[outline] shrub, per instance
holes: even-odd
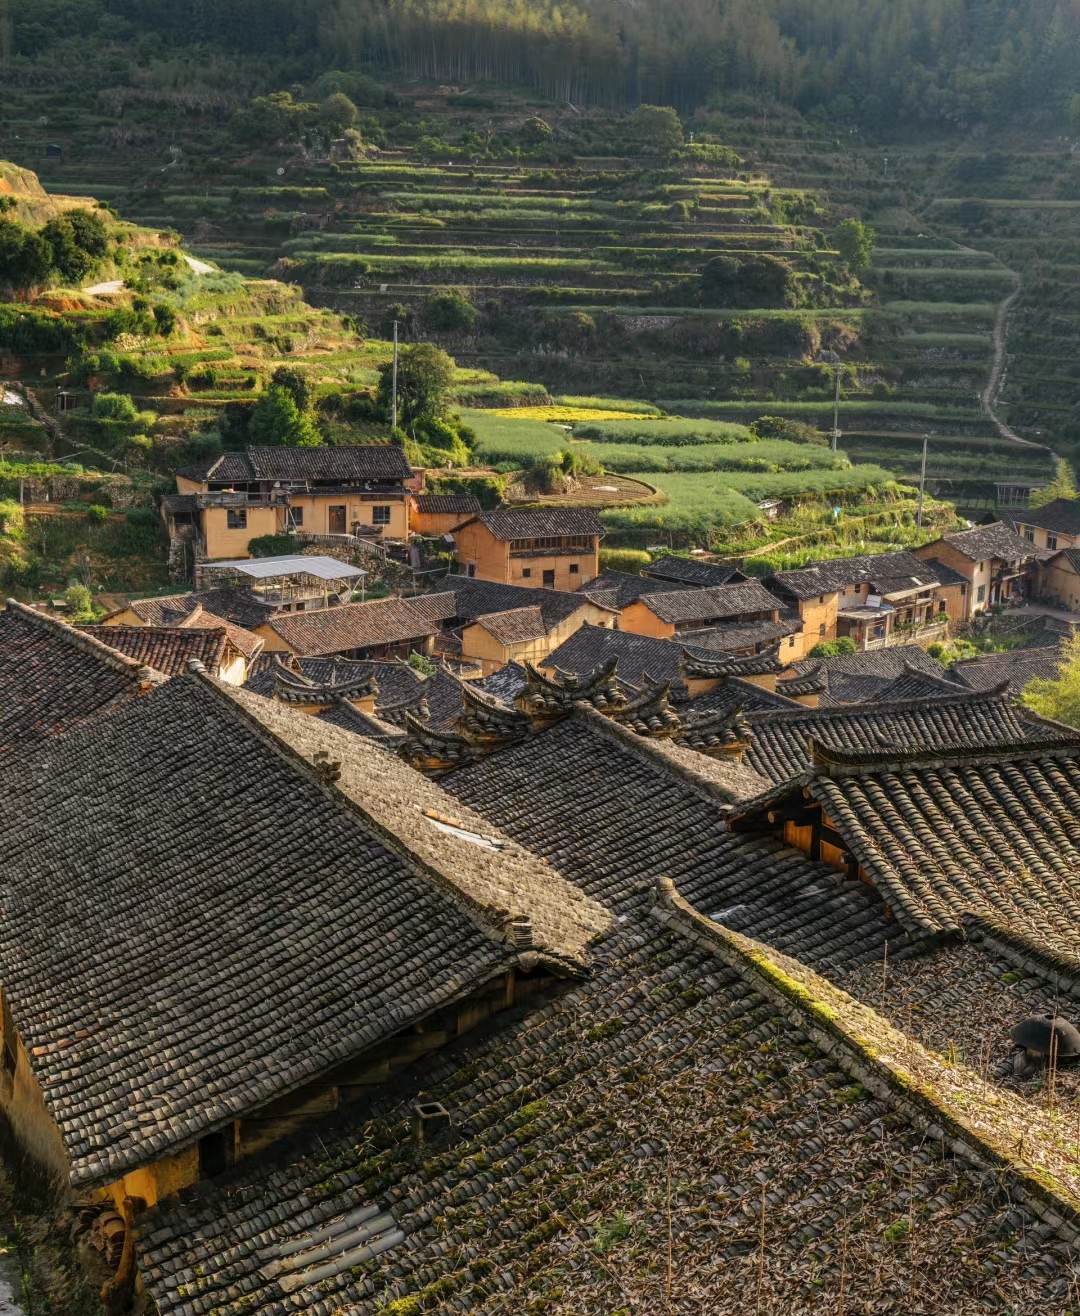
[[[857,647],[853,639],[845,636],[816,644],[810,651],[809,656],[817,658],[826,658],[857,653]]]
[[[100,524],[107,521],[109,514],[109,509],[99,504],[93,504],[87,507],[86,513],[89,524]]]
[[[286,534],[278,535],[265,535],[252,538],[248,544],[248,551],[254,557],[264,558],[288,555],[295,552],[297,542],[295,538]]]
[[[95,394],[92,405],[92,414],[95,419],[128,423],[138,422],[139,414],[131,395],[108,392]]]
[[[829,438],[811,425],[793,418],[773,416],[761,416],[750,425],[750,433],[761,439],[777,439],[829,447]]]
[[[76,623],[93,621],[96,616],[91,589],[82,584],[73,584],[67,588],[64,595],[68,611],[68,619]]]
[[[436,672],[436,666],[430,659],[423,655],[418,653],[409,654],[407,661],[407,665],[421,674],[426,677],[433,676]]]
[[[643,550],[609,548],[600,548],[599,563],[601,570],[614,570],[632,574],[640,574],[642,570],[650,564],[651,558],[649,554]]]

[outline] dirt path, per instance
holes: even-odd
[[[987,384],[980,398],[980,409],[992,420],[1002,437],[1030,446],[1037,446],[1020,437],[998,417],[995,411],[995,404],[1004,379],[1006,364],[1006,344],[1008,316],[1022,290],[1020,276],[1013,270],[1013,292],[998,306],[993,334],[993,362]]]

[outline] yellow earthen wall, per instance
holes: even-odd
[[[473,522],[455,531],[456,558],[463,567],[475,566],[475,578],[506,583],[510,582],[509,565],[509,545],[496,540],[480,522]]]
[[[1037,590],[1040,597],[1057,603],[1060,607],[1076,612],[1080,612],[1080,575],[1065,559],[1050,566],[1044,566],[1039,570]]]
[[[665,639],[671,639],[676,635],[676,629],[673,623],[664,622],[658,617],[640,600],[622,609],[619,618],[619,629],[631,633]]]
[[[554,589],[562,591],[572,592],[582,585],[595,578],[598,573],[598,549],[589,550],[583,549],[573,556],[560,555],[528,558],[509,556],[509,583],[542,589],[545,571],[550,570],[555,572]],[[571,573],[570,567],[575,564],[579,567],[577,574]]]
[[[249,556],[248,543],[252,538],[280,533],[279,510],[272,507],[247,507],[247,524],[245,529],[229,529],[227,508],[203,508],[202,515],[202,530],[206,546],[206,555],[209,560],[245,558]]]

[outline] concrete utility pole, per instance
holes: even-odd
[[[395,318],[393,325],[393,354],[392,377],[392,427],[397,429],[397,388],[398,366],[398,322]]]
[[[841,387],[842,367],[838,364],[836,370],[834,409],[834,423],[832,433],[832,449],[835,453],[838,448],[838,444],[840,436],[839,419],[840,391]]]
[[[925,487],[928,441],[928,434],[924,434],[922,453],[920,482],[917,515],[917,528],[921,530],[923,522],[923,510]]]

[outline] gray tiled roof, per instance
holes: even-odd
[[[446,578],[439,593],[416,596],[408,601],[431,620],[447,622],[455,618],[468,623],[480,617],[528,607],[539,607],[548,630],[594,600],[583,593],[549,590],[453,576]]]
[[[1047,555],[1045,550],[1040,550],[1001,522],[985,526],[979,526],[963,532],[943,535],[942,541],[972,561],[999,559],[1008,562],[1020,562]]]
[[[415,694],[422,684],[422,675],[400,660],[351,660],[335,658],[299,658],[293,660],[304,677],[317,685],[328,687],[335,685],[352,686],[374,678],[380,690],[376,698],[376,710],[386,703],[395,704]],[[280,653],[263,653],[250,665],[244,687],[268,698],[274,696],[274,665],[283,657]]]
[[[940,679],[944,674],[943,669],[920,647],[914,644],[890,646],[886,648],[824,658],[808,658],[792,665],[794,672],[821,671],[828,684],[821,703],[859,703],[878,699],[893,682],[915,670],[921,671],[932,678]]]
[[[935,1141],[825,1057],[810,1035],[717,956],[647,919],[631,919],[599,950],[592,977],[550,1005],[509,1020],[454,1054],[437,1053],[406,1074],[397,1085],[329,1121],[270,1164],[240,1165],[228,1185],[160,1203],[139,1221],[140,1269],[161,1316],[232,1316],[429,1311],[445,1316],[467,1309],[482,1316],[535,1312],[615,1313],[629,1291],[641,1299],[635,1313],[665,1310],[669,1236],[674,1309],[729,1316],[753,1312],[759,1254],[768,1312],[908,1311],[901,1294],[913,1289],[916,1304],[941,1313],[1065,1310],[1075,1258],[1017,1197],[1010,1176],[953,1153],[951,1141]],[[365,1262],[347,1254],[319,1263],[292,1249],[323,1230],[344,1234],[354,1212],[367,1209],[392,1249]],[[418,1153],[408,1134],[417,1102],[440,1102],[453,1118],[447,1142]],[[918,1248],[914,1274],[910,1246],[882,1243],[911,1219]],[[767,1246],[760,1248],[762,1185],[767,1189]],[[321,1263],[331,1273],[318,1283],[295,1283]]]
[[[433,636],[439,629],[405,599],[386,598],[303,612],[276,614],[268,624],[292,651],[300,656],[319,656],[398,644]]]
[[[180,476],[201,482],[223,483],[304,479],[332,481],[343,483],[400,482],[413,475],[400,446],[388,444],[326,445],[315,447],[249,447],[242,453],[228,453],[219,459],[207,459],[177,472]]]
[[[244,714],[239,701],[253,699],[294,730],[297,744],[316,734],[362,748],[363,741],[243,691],[229,692],[203,678],[186,675],[34,753],[13,759],[0,786],[0,851],[4,852],[5,894],[0,910],[0,941],[5,993],[71,1160],[74,1184],[103,1183],[159,1157],[348,1058],[502,970],[509,948],[496,943],[463,893],[454,867],[474,860],[457,842],[443,887],[384,843],[371,821],[297,751]]]
[[[936,689],[907,701],[877,701],[844,707],[748,712],[746,718],[754,733],[745,760],[748,766],[776,783],[790,779],[811,768],[811,740],[838,751],[897,752],[997,745],[1028,739],[1061,740],[1064,733],[1029,717],[1001,691],[972,693],[941,682]]]
[[[928,562],[923,562],[905,550],[895,552],[831,559],[808,563],[805,567],[775,573],[766,580],[770,587],[803,600],[838,591],[849,585],[860,583],[875,585],[903,580],[916,581],[929,585],[936,583]]]
[[[133,601],[126,606],[149,625],[174,626],[200,606],[208,614],[249,630],[257,628],[276,614],[276,610],[246,588],[223,588],[161,596]]]
[[[101,625],[79,629],[140,663],[171,677],[186,672],[189,661],[196,660],[202,662],[210,674],[216,675],[225,656],[228,637],[224,627],[200,629],[171,627]]]
[[[540,608],[536,606],[527,606],[487,615],[477,619],[476,624],[480,626],[500,644],[506,646],[542,638],[547,634],[548,629]]]
[[[775,809],[790,793],[817,803],[909,935],[958,935],[972,918],[982,929],[999,929],[1048,963],[1066,965],[1073,980],[1080,976],[1080,839],[1075,822],[1080,790],[1080,738],[1070,743],[1048,742],[951,750],[844,752],[819,747],[810,771],[747,807],[737,826],[753,828],[766,809]]]
[[[515,662],[510,662],[488,677],[473,683],[490,695],[512,705],[515,696],[527,685],[527,676],[524,666]]]
[[[524,539],[569,536],[604,536],[604,527],[597,513],[593,509],[551,506],[547,507],[503,507],[492,511],[482,512],[476,518],[488,529],[496,540],[503,542]]]
[[[579,587],[575,592],[588,594],[603,601],[606,606],[621,610],[645,595],[692,589],[690,584],[648,578],[644,576],[613,570],[604,570],[597,576]]]
[[[724,585],[746,577],[734,563],[717,563],[702,561],[692,558],[666,555],[655,559],[642,573],[653,579],[679,582],[698,587],[711,587]]]
[[[677,625],[685,622],[737,617],[758,612],[779,611],[782,605],[780,600],[755,580],[710,588],[681,590],[650,595],[640,601],[663,621]]]
[[[1014,529],[1021,524],[1035,526],[1057,533],[1080,535],[1080,500],[1063,498],[1058,498],[1038,508],[1020,508],[1000,509],[996,519]]]
[[[419,494],[412,497],[418,511],[427,514],[436,514],[473,515],[481,511],[480,501],[472,495],[436,494]]]
[[[136,698],[156,676],[138,661],[104,645],[95,638],[11,600],[0,616],[0,757],[20,747],[57,736],[86,721],[116,709]]]
[[[544,659],[544,667],[553,667],[570,674],[584,676],[603,666],[613,658],[617,659],[617,674],[621,680],[632,686],[644,685],[647,676],[662,681],[680,681],[684,650],[705,658],[716,658],[717,654],[678,641],[657,638],[586,623]]]
[[[1024,647],[1001,653],[983,655],[958,662],[950,669],[951,676],[966,688],[980,690],[992,688],[1007,681],[1011,693],[1016,697],[1032,679],[1052,680],[1057,677],[1063,656],[1060,647],[1056,646]]]
[[[704,913],[809,962],[850,961],[878,954],[888,932],[879,902],[868,889],[776,842],[754,845],[728,831],[721,807],[681,771],[684,761],[706,765],[711,761],[689,749],[677,758],[651,742],[633,743],[595,722],[599,715],[579,713],[518,745],[503,750],[441,779],[446,789],[555,866],[591,896],[619,913],[634,909],[657,876],[670,876],[683,896]]]

